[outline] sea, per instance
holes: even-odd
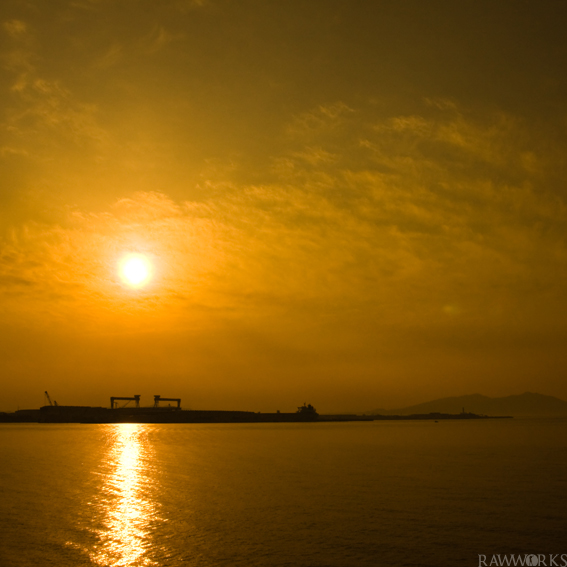
[[[0,424],[0,567],[165,566],[177,567],[249,566],[330,567],[393,566],[458,566],[497,565],[518,556],[532,565],[567,565],[567,419],[541,418],[520,419],[246,424]]]

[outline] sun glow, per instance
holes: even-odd
[[[145,284],[149,280],[151,273],[151,265],[148,259],[141,255],[130,255],[121,262],[121,276],[125,282],[132,286],[140,286]]]

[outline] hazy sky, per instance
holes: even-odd
[[[567,167],[567,6],[563,0],[302,0],[3,0],[1,7],[0,272],[0,410],[41,406],[45,389],[61,404],[109,405],[108,397],[142,394],[142,403],[151,403],[153,394],[181,397],[185,408],[291,411],[306,400],[323,412],[402,406],[438,397],[480,392],[491,397],[533,391],[567,398]],[[147,285],[133,287],[122,280],[118,265],[129,253],[145,256],[153,268]]]

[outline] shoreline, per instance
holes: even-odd
[[[472,419],[512,419],[514,416],[492,416],[463,412],[456,414],[437,413],[402,415],[388,415],[322,414],[301,412],[289,413],[267,413],[246,411],[218,410],[183,410],[179,408],[156,408],[152,407],[111,409],[101,407],[79,406],[44,406],[37,410],[21,410],[11,413],[0,413],[0,423],[83,423],[90,424],[135,423],[302,423],[369,421],[402,421],[421,420],[438,421]]]

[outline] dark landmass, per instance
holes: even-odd
[[[40,422],[40,409],[35,409],[33,410],[18,410],[14,412],[0,412],[0,423],[27,423]]]
[[[244,411],[188,410],[172,407],[105,408],[101,407],[52,405],[43,407],[38,410],[21,410],[11,413],[0,413],[0,422],[9,423],[85,423],[96,424],[119,423],[263,423],[320,422],[368,421],[389,420],[448,420],[506,418],[512,416],[490,416],[464,412],[452,414],[438,412],[401,415],[319,415],[312,406],[303,406],[293,413],[267,413]]]
[[[64,406],[55,404],[42,407],[38,410],[21,410],[11,413],[0,413],[0,422],[72,423],[91,423],[95,424],[114,423],[244,423],[267,422],[303,422],[316,421],[319,416],[313,406],[304,404],[295,413],[265,413],[245,411],[193,410],[183,410],[179,407],[131,407],[113,408],[82,406]]]
[[[378,414],[368,415],[320,415],[316,421],[373,421],[396,420],[452,420],[475,419],[509,419],[513,417],[509,415],[481,415],[468,412],[464,412],[452,414],[437,412],[425,413],[402,415],[395,414],[385,415]]]
[[[555,397],[527,392],[523,394],[497,398],[492,398],[478,394],[469,395],[439,399],[416,405],[394,410],[376,409],[366,413],[370,415],[393,415],[428,414],[432,412],[449,413],[455,413],[464,411],[482,415],[512,415],[518,417],[530,416],[537,417],[567,417],[567,402]]]

